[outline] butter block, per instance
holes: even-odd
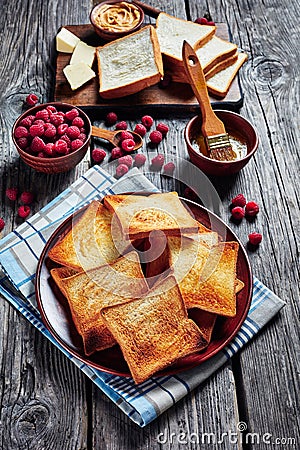
[[[56,47],[57,51],[67,53],[72,53],[77,44],[80,42],[80,39],[75,35],[65,28],[63,26],[56,37]]]
[[[86,64],[82,62],[79,62],[79,63],[67,65],[63,70],[63,72],[67,79],[70,85],[72,90],[73,90],[77,89],[96,76],[95,72]]]
[[[70,64],[76,64],[80,62],[82,62],[86,64],[90,67],[92,67],[95,55],[95,48],[86,44],[85,42],[79,41],[76,46],[73,52],[70,62]]]

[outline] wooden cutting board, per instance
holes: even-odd
[[[63,73],[63,69],[70,61],[71,55],[58,52],[57,55],[54,100],[64,102],[83,107],[101,108],[105,107],[109,108],[113,107],[127,107],[138,106],[139,108],[146,107],[166,107],[169,109],[177,109],[181,108],[190,109],[198,108],[198,103],[192,91],[191,87],[187,84],[173,82],[166,88],[162,89],[158,85],[152,86],[137,93],[126,97],[109,100],[102,99],[99,95],[99,82],[97,77],[92,80],[77,90],[72,91]],[[214,108],[230,109],[239,110],[243,103],[243,96],[241,90],[238,75],[234,80],[226,97],[221,100],[211,97],[211,101]],[[94,31],[92,25],[76,25],[64,26],[69,30],[89,45],[98,46],[104,44]],[[217,24],[216,35],[221,38],[229,40],[229,34],[227,26],[224,22]],[[95,60],[93,68],[97,74],[97,64]]]

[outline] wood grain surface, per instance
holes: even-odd
[[[242,171],[232,178],[211,179],[223,203],[222,217],[246,246],[248,233],[255,231],[263,232],[263,241],[256,251],[247,250],[254,274],[288,304],[279,315],[237,356],[202,385],[144,429],[135,425],[86,377],[2,298],[0,304],[0,367],[0,448],[5,450],[24,449],[75,449],[186,449],[243,450],[300,449],[299,398],[300,349],[299,328],[299,155],[300,151],[299,120],[299,4],[298,0],[165,0],[148,0],[150,4],[178,17],[192,19],[209,12],[215,21],[228,23],[232,34],[232,41],[249,53],[249,60],[241,70],[241,86],[245,95],[243,107],[240,112],[256,126],[261,141],[256,155]],[[1,29],[0,65],[1,75],[0,106],[1,131],[0,135],[1,157],[0,173],[1,213],[6,225],[1,235],[6,235],[22,222],[17,215],[18,202],[10,202],[5,196],[6,187],[18,186],[19,191],[32,190],[37,197],[32,207],[32,214],[45,205],[81,175],[92,164],[89,153],[77,168],[67,173],[52,176],[34,172],[20,161],[11,139],[11,127],[23,108],[24,98],[31,92],[37,93],[42,101],[52,100],[54,95],[56,54],[54,38],[59,27],[66,23],[76,25],[87,23],[92,3],[67,0],[20,2],[12,1],[2,2],[0,19]],[[168,158],[188,158],[183,136],[185,126],[192,115],[191,111],[152,110],[148,107],[147,112],[154,115],[155,124],[164,121],[171,129],[158,148],[151,148],[146,140],[142,152],[149,155],[158,151],[166,154]],[[246,422],[248,432],[260,434],[260,443],[244,442],[240,433],[240,443],[228,442],[196,446],[189,437],[194,433],[201,438],[203,433],[213,433],[218,437],[227,432],[238,433],[238,421]],[[260,205],[260,212],[254,222],[244,220],[238,225],[230,221],[229,201],[240,192]],[[146,170],[146,174],[157,187],[166,190],[176,189],[182,195],[184,187],[180,182]],[[131,111],[117,110],[120,119],[128,120],[130,128],[140,121],[142,110],[135,106]],[[105,111],[101,109],[90,115],[96,125],[104,125]],[[272,434],[273,445],[262,442],[263,433]],[[102,164],[113,174],[115,167],[107,158]],[[180,433],[185,433],[188,442],[180,444]],[[166,443],[160,443],[158,437],[162,432]],[[94,146],[100,146],[99,140],[94,140]],[[149,24],[155,20],[147,17]]]

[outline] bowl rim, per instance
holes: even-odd
[[[13,142],[18,152],[21,156],[25,156],[33,159],[33,160],[46,165],[50,160],[52,164],[55,161],[63,162],[81,151],[85,145],[87,145],[91,137],[92,127],[91,121],[87,115],[82,109],[77,106],[70,104],[66,102],[47,102],[45,103],[40,103],[30,108],[25,111],[16,119],[12,128],[12,136]],[[44,108],[48,106],[62,106],[68,107],[71,109],[77,109],[84,118],[88,124],[89,128],[89,132],[87,133],[87,137],[82,146],[70,153],[66,155],[57,156],[50,158],[42,158],[31,154],[27,152],[19,146],[16,140],[15,135],[15,130],[21,120],[29,115],[34,111]]]
[[[137,4],[133,1],[129,2],[125,0],[124,1],[124,3],[132,4],[136,7],[137,7],[140,13],[140,19],[137,25],[127,30],[121,31],[107,31],[105,30],[100,26],[96,23],[93,17],[93,13],[103,4],[111,4],[120,3],[123,1],[121,0],[104,0],[94,5],[90,12],[89,16],[91,24],[101,32],[101,34],[105,35],[108,37],[114,37],[112,36],[120,37],[131,33],[138,30],[144,22],[144,12],[142,8]]]
[[[224,113],[230,115],[236,116],[249,126],[253,130],[255,138],[255,142],[253,147],[251,151],[246,154],[243,158],[236,159],[232,161],[221,161],[209,158],[201,153],[196,151],[193,147],[190,140],[188,130],[191,126],[194,121],[201,116],[200,114],[196,115],[197,116],[192,117],[186,125],[184,132],[185,141],[186,141],[189,153],[191,153],[196,157],[206,162],[219,166],[240,164],[248,161],[253,154],[257,151],[259,140],[258,134],[256,129],[248,119],[238,113],[229,110],[215,109],[214,108],[214,112],[218,113],[219,112]]]

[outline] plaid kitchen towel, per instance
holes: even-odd
[[[108,374],[95,369],[81,362],[60,346],[44,325],[36,305],[34,281],[38,259],[47,240],[65,218],[95,198],[100,199],[108,193],[132,192],[144,190],[156,192],[157,188],[136,168],[132,169],[126,176],[117,181],[101,168],[94,166],[67,189],[40,211],[0,241],[0,261],[2,268],[0,272],[0,293],[75,364],[114,402],[136,423],[141,427],[145,426],[187,394],[206,379],[240,349],[286,304],[258,280],[254,277],[254,286],[251,306],[247,317],[235,338],[221,351],[209,360],[194,368],[179,374],[150,379],[139,385],[135,385],[131,378]]]

